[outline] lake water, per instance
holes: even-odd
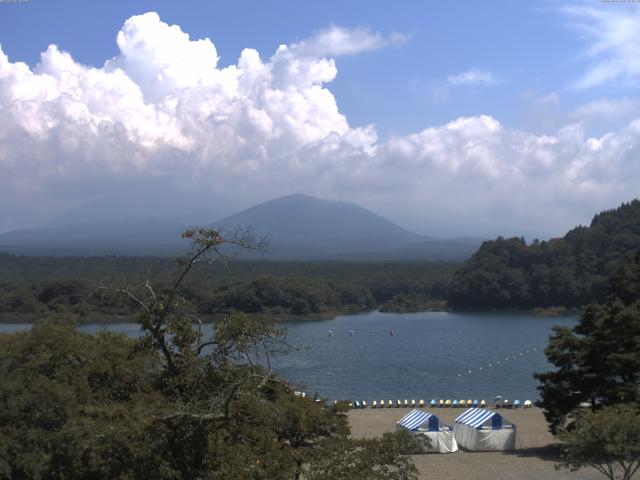
[[[576,321],[576,317],[552,318],[513,314],[459,314],[440,312],[405,314],[372,312],[363,314],[336,317],[331,320],[288,323],[289,343],[305,348],[275,360],[273,369],[310,394],[317,392],[324,398],[378,400],[450,398],[454,399],[492,399],[496,394],[511,399],[537,399],[536,381],[532,374],[550,369],[543,352],[553,325],[573,326]],[[140,334],[137,324],[89,325],[80,326],[82,331],[91,332],[106,329],[134,336]],[[22,324],[0,324],[0,332],[29,328]]]

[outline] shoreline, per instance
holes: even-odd
[[[560,458],[559,442],[549,431],[541,409],[535,406],[527,409],[501,409],[495,410],[516,426],[516,450],[511,452],[469,452],[461,450],[450,454],[431,454],[413,455],[412,459],[419,471],[419,479],[445,478],[491,480],[535,480],[539,479],[560,480],[571,480],[576,479],[595,480],[601,478],[600,474],[592,469],[585,469],[575,472],[554,469]],[[368,409],[352,409],[347,412],[352,438],[367,438],[380,437],[383,433],[395,431],[395,423],[412,409],[406,408],[396,408]],[[427,408],[420,409],[439,416],[441,422],[450,425],[455,417],[463,413],[466,409],[454,408]]]
[[[266,312],[260,314],[250,313],[243,313],[250,317],[269,317],[276,323],[281,324],[333,320],[341,316],[359,315],[377,312],[384,314],[403,314],[438,313],[450,313],[462,315],[467,314],[499,314],[530,315],[547,318],[564,318],[580,314],[581,309],[566,309],[560,313],[552,309],[542,309],[538,308],[523,310],[452,310],[448,308],[436,309],[429,308],[422,310],[383,310],[382,305],[373,309],[342,311],[322,312],[306,315],[288,315]],[[135,313],[119,315],[97,314],[97,318],[90,319],[86,316],[81,317],[76,314],[68,313],[76,320],[79,325],[96,324],[114,324],[135,323],[134,317]],[[50,317],[61,315],[54,312],[40,315],[36,314],[0,315],[0,324],[36,324]],[[205,324],[212,324],[233,312],[202,315]]]

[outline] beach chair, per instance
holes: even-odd
[[[356,409],[360,409],[361,407],[360,402],[356,400],[354,403],[355,403],[355,407]]]
[[[471,408],[473,404],[472,400],[467,400],[466,402],[466,406],[467,408]]]
[[[443,399],[439,399],[438,403],[438,407],[441,408],[445,406],[445,403]]]
[[[487,404],[486,406],[486,402],[485,400],[481,400],[480,403],[479,407],[482,408],[486,408]]]
[[[388,408],[392,408],[393,406],[393,402],[394,401],[390,400],[388,402]]]
[[[416,403],[415,399],[412,399],[411,402],[411,407],[414,408],[416,407]]]
[[[361,408],[367,408],[367,403],[364,399],[361,404]]]
[[[433,398],[430,402],[430,407],[433,408],[437,406],[438,405],[436,400],[434,399]]]
[[[495,397],[495,408],[497,409],[501,408],[503,404],[503,400],[502,396],[499,395]]]
[[[453,400],[452,404],[451,405],[452,408],[457,408],[459,403],[459,401],[457,400]]]
[[[514,400],[513,404],[513,408],[519,408],[521,407],[521,403],[519,399],[515,399],[517,400]]]
[[[524,408],[531,408],[532,404],[531,400],[525,400],[524,404]]]
[[[349,401],[348,406],[350,407],[348,408],[353,408],[354,406],[353,402]]]
[[[371,408],[373,409],[377,408],[377,402],[378,401],[374,400],[372,402]]]
[[[396,403],[396,408],[400,408],[402,404],[401,400],[398,399]]]
[[[421,399],[418,404],[419,408],[424,408],[425,406],[425,401],[422,399]]]
[[[478,408],[479,404],[479,401],[476,399],[474,399],[471,406],[474,408]]]
[[[380,400],[379,407],[380,408],[385,408],[385,402],[384,400]]]
[[[511,401],[507,399],[505,399],[502,403],[502,408],[511,408],[512,406]]]
[[[460,408],[465,408],[466,404],[466,401],[463,399],[459,401],[458,406]]]
[[[449,399],[448,398],[445,402],[444,406],[447,407],[451,407],[452,403],[453,402]]]
[[[407,408],[409,407],[409,403],[407,399],[405,399],[404,402],[404,407]]]

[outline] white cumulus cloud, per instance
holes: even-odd
[[[165,197],[180,191],[200,192],[232,204],[258,202],[294,191],[358,202],[422,231],[443,234],[558,233],[596,211],[637,195],[640,173],[637,159],[640,142],[640,120],[631,120],[625,128],[590,139],[580,123],[568,125],[547,136],[509,128],[487,115],[463,117],[407,135],[379,139],[374,125],[354,127],[340,110],[328,84],[337,76],[336,56],[379,48],[393,40],[364,30],[331,27],[292,45],[282,45],[268,58],[253,49],[244,49],[236,63],[221,68],[213,40],[191,38],[177,26],[166,25],[154,12],[129,18],[116,38],[120,53],[98,69],[77,63],[69,53],[50,45],[34,69],[0,54],[0,230],[24,226],[125,186],[133,190],[144,184],[144,194]]]

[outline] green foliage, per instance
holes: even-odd
[[[253,314],[267,314],[279,320],[299,318],[325,318],[340,314],[367,311],[383,304],[385,311],[430,309],[433,300],[443,301],[457,264],[434,263],[276,262],[234,262],[224,266],[203,263],[182,282],[180,294],[189,300],[200,313],[209,319],[237,311]],[[148,274],[157,279],[167,278],[172,272],[171,261],[159,258],[98,257],[85,258],[58,257],[28,257],[0,254],[0,321],[33,321],[51,314],[71,314],[77,316],[79,322],[129,321],[139,306],[129,298],[104,289],[96,289],[107,284],[127,286],[135,293],[140,293],[140,285],[144,285]],[[158,288],[169,288],[156,279]]]
[[[0,336],[0,377],[2,381],[0,396],[0,478],[16,479],[63,478],[138,478],[156,470],[152,465],[162,465],[162,461],[154,456],[154,438],[148,434],[145,417],[161,400],[154,391],[152,382],[159,369],[157,358],[153,353],[132,350],[133,341],[121,335],[102,333],[92,336],[79,334],[70,322],[57,320],[36,325],[30,332]]]
[[[434,299],[427,295],[411,292],[412,293],[397,294],[387,301],[381,306],[380,311],[385,312],[411,313],[429,311],[447,311],[447,304],[445,300],[439,299]]]
[[[385,433],[381,439],[365,439],[355,440],[344,437],[333,438],[320,443],[311,456],[309,463],[305,466],[304,479],[309,480],[417,480],[417,470],[415,466],[406,455],[420,452],[420,447],[415,438],[407,432]]]
[[[606,302],[602,304],[591,304],[585,308],[577,325],[573,328],[556,327],[545,352],[550,362],[557,368],[553,371],[535,375],[540,382],[541,402],[552,431],[556,431],[570,421],[580,402],[589,402],[594,408],[598,406],[640,401],[640,252],[634,257],[626,256],[617,272],[612,276]]]
[[[118,294],[137,307],[136,317],[143,333],[138,340],[107,333],[94,335],[80,334],[69,321],[48,321],[35,325],[31,331],[0,336],[0,479],[127,479],[152,478],[160,480],[213,478],[267,480],[318,478],[318,472],[331,470],[334,478],[353,477],[354,461],[358,466],[360,478],[415,479],[415,468],[403,453],[410,453],[406,438],[399,443],[389,438],[362,441],[350,439],[343,405],[333,406],[296,396],[287,384],[270,372],[270,357],[288,352],[285,331],[263,318],[235,313],[217,322],[211,337],[205,337],[196,307],[184,293],[184,281],[197,263],[220,258],[217,247],[227,242],[250,247],[254,245],[245,237],[228,240],[207,229],[185,233],[195,248],[179,262],[172,280],[156,283],[147,278],[141,289],[115,288],[104,291]],[[47,286],[51,298],[74,295],[76,284]],[[329,452],[337,462],[329,467],[325,460]]]
[[[606,407],[596,412],[585,412],[579,416],[572,430],[563,432],[561,437],[564,442],[561,467],[575,471],[585,467],[593,467],[611,480],[630,480],[640,468],[640,412],[637,405],[619,405],[610,407]]]
[[[457,271],[449,289],[448,304],[455,309],[518,308],[550,307],[554,306],[579,307],[593,301],[604,301],[606,294],[606,279],[614,272],[624,255],[637,249],[640,244],[640,200],[634,200],[614,210],[603,212],[595,216],[589,227],[577,227],[561,238],[543,242],[535,241],[528,246],[522,238],[505,239],[501,237],[494,241],[483,243],[478,252]]]

